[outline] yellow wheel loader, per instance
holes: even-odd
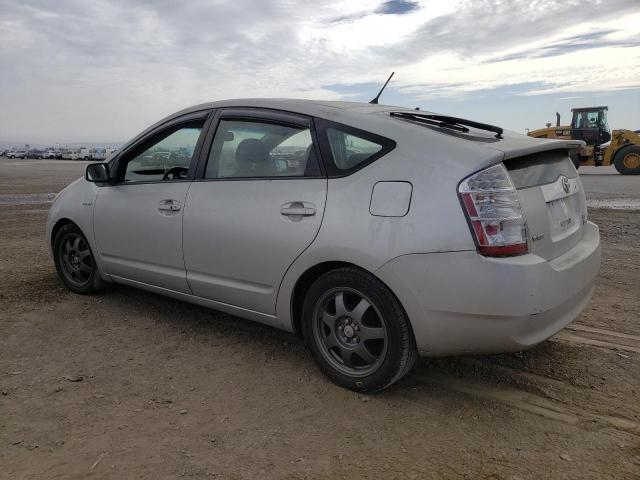
[[[549,122],[546,128],[530,131],[527,135],[538,138],[583,140],[586,144],[582,149],[571,154],[573,161],[577,168],[582,165],[599,166],[607,166],[613,164],[620,174],[640,175],[640,131],[633,131],[624,129],[609,131],[607,119],[608,106],[598,106],[600,107],[577,108],[572,109],[572,120],[569,126],[560,126],[560,114],[556,112],[556,127],[551,126]]]

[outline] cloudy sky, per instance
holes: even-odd
[[[137,1],[71,0],[0,0],[0,142],[52,143],[57,142],[122,142],[163,116],[190,105],[217,99],[252,97],[286,97],[369,101],[392,70],[397,73],[380,103],[421,108],[497,124],[517,131],[544,126],[558,110],[567,119],[571,107],[607,103],[612,127],[640,129],[640,0],[531,0],[527,1],[485,0],[356,1],[254,0],[141,0]]]

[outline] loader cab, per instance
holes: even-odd
[[[608,123],[607,116],[608,107],[602,106],[600,107],[578,108],[572,109],[573,116],[571,126],[571,134],[573,139],[581,140],[585,141],[588,145],[600,145],[611,140]]]

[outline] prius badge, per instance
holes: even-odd
[[[565,193],[569,193],[570,187],[569,179],[565,176],[561,176],[561,183],[562,187],[565,192]]]

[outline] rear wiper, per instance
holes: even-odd
[[[482,130],[489,131],[496,133],[496,138],[502,138],[503,129],[500,127],[494,126],[456,117],[433,114],[420,114],[408,112],[391,112],[390,115],[396,117],[436,126],[448,128],[466,133],[470,131],[466,126]]]

